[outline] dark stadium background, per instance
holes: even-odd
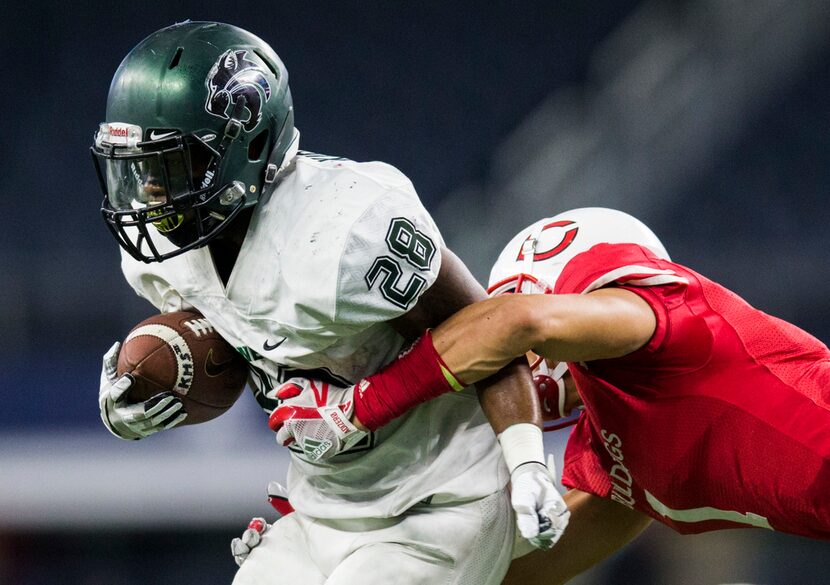
[[[489,3],[481,2],[158,2],[63,4],[37,1],[8,5],[2,24],[0,243],[0,385],[0,585],[229,583],[235,568],[227,545],[253,515],[270,515],[263,493],[268,479],[284,479],[286,460],[249,395],[218,421],[132,444],[115,440],[100,425],[96,401],[101,354],[152,309],[134,296],[119,274],[117,249],[98,214],[100,195],[88,151],[94,129],[103,119],[108,83],[121,58],[145,35],[181,19],[222,20],[248,29],[269,42],[287,64],[303,149],[363,160],[385,160],[409,174],[446,238],[482,281],[502,244],[527,223],[569,207],[604,204],[633,212],[651,225],[675,258],[724,283],[764,310],[794,322],[826,341],[830,340],[828,201],[830,178],[830,3],[807,0],[728,0]],[[830,565],[827,544],[760,531],[735,531],[683,538],[655,526],[632,545],[574,583],[827,583]],[[548,437],[551,449],[560,452],[566,436]]]

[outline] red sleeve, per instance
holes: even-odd
[[[566,264],[556,282],[554,293],[561,294],[584,294],[606,286],[626,284],[634,286],[658,286],[671,284],[688,285],[688,278],[683,273],[684,269],[678,265],[657,257],[647,248],[634,244],[599,244],[573,258]]]
[[[627,356],[615,359],[616,365],[637,366],[642,359],[642,366],[677,373],[698,368],[708,359],[712,343],[712,335],[708,325],[700,314],[700,305],[688,302],[689,298],[699,296],[700,284],[697,274],[682,266],[657,257],[647,248],[634,244],[599,244],[568,262],[556,284],[555,293],[585,294],[603,287],[615,286],[634,292],[648,303],[656,317],[656,330],[647,345]],[[660,361],[653,360],[655,354],[660,354]]]

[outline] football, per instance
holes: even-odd
[[[244,389],[248,371],[247,364],[238,352],[220,336],[207,319],[197,312],[181,311],[151,316],[134,327],[123,342],[119,354],[117,368],[118,376],[130,373],[135,381],[128,392],[129,402],[142,402],[162,392],[172,392],[180,397],[187,416],[181,425],[191,425],[211,420],[226,411],[233,405]]]

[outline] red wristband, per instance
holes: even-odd
[[[357,384],[354,399],[354,414],[364,426],[370,430],[376,430],[419,404],[453,390],[458,391],[467,386],[449,370],[434,347],[431,334],[428,329],[415,343],[412,347],[377,373],[363,379]]]

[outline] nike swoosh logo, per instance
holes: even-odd
[[[175,131],[171,131],[157,134],[155,131],[151,131],[150,136],[149,135],[150,140],[157,140],[171,136],[177,134],[177,131],[173,130]]]
[[[268,340],[264,341],[263,348],[265,351],[269,351],[278,348],[282,343],[286,341],[287,337],[283,337],[282,339],[273,344],[269,344]]]
[[[214,360],[212,347],[208,352],[207,358],[205,362],[205,372],[208,377],[218,377],[228,370],[234,360],[232,358],[224,362],[218,363]]]

